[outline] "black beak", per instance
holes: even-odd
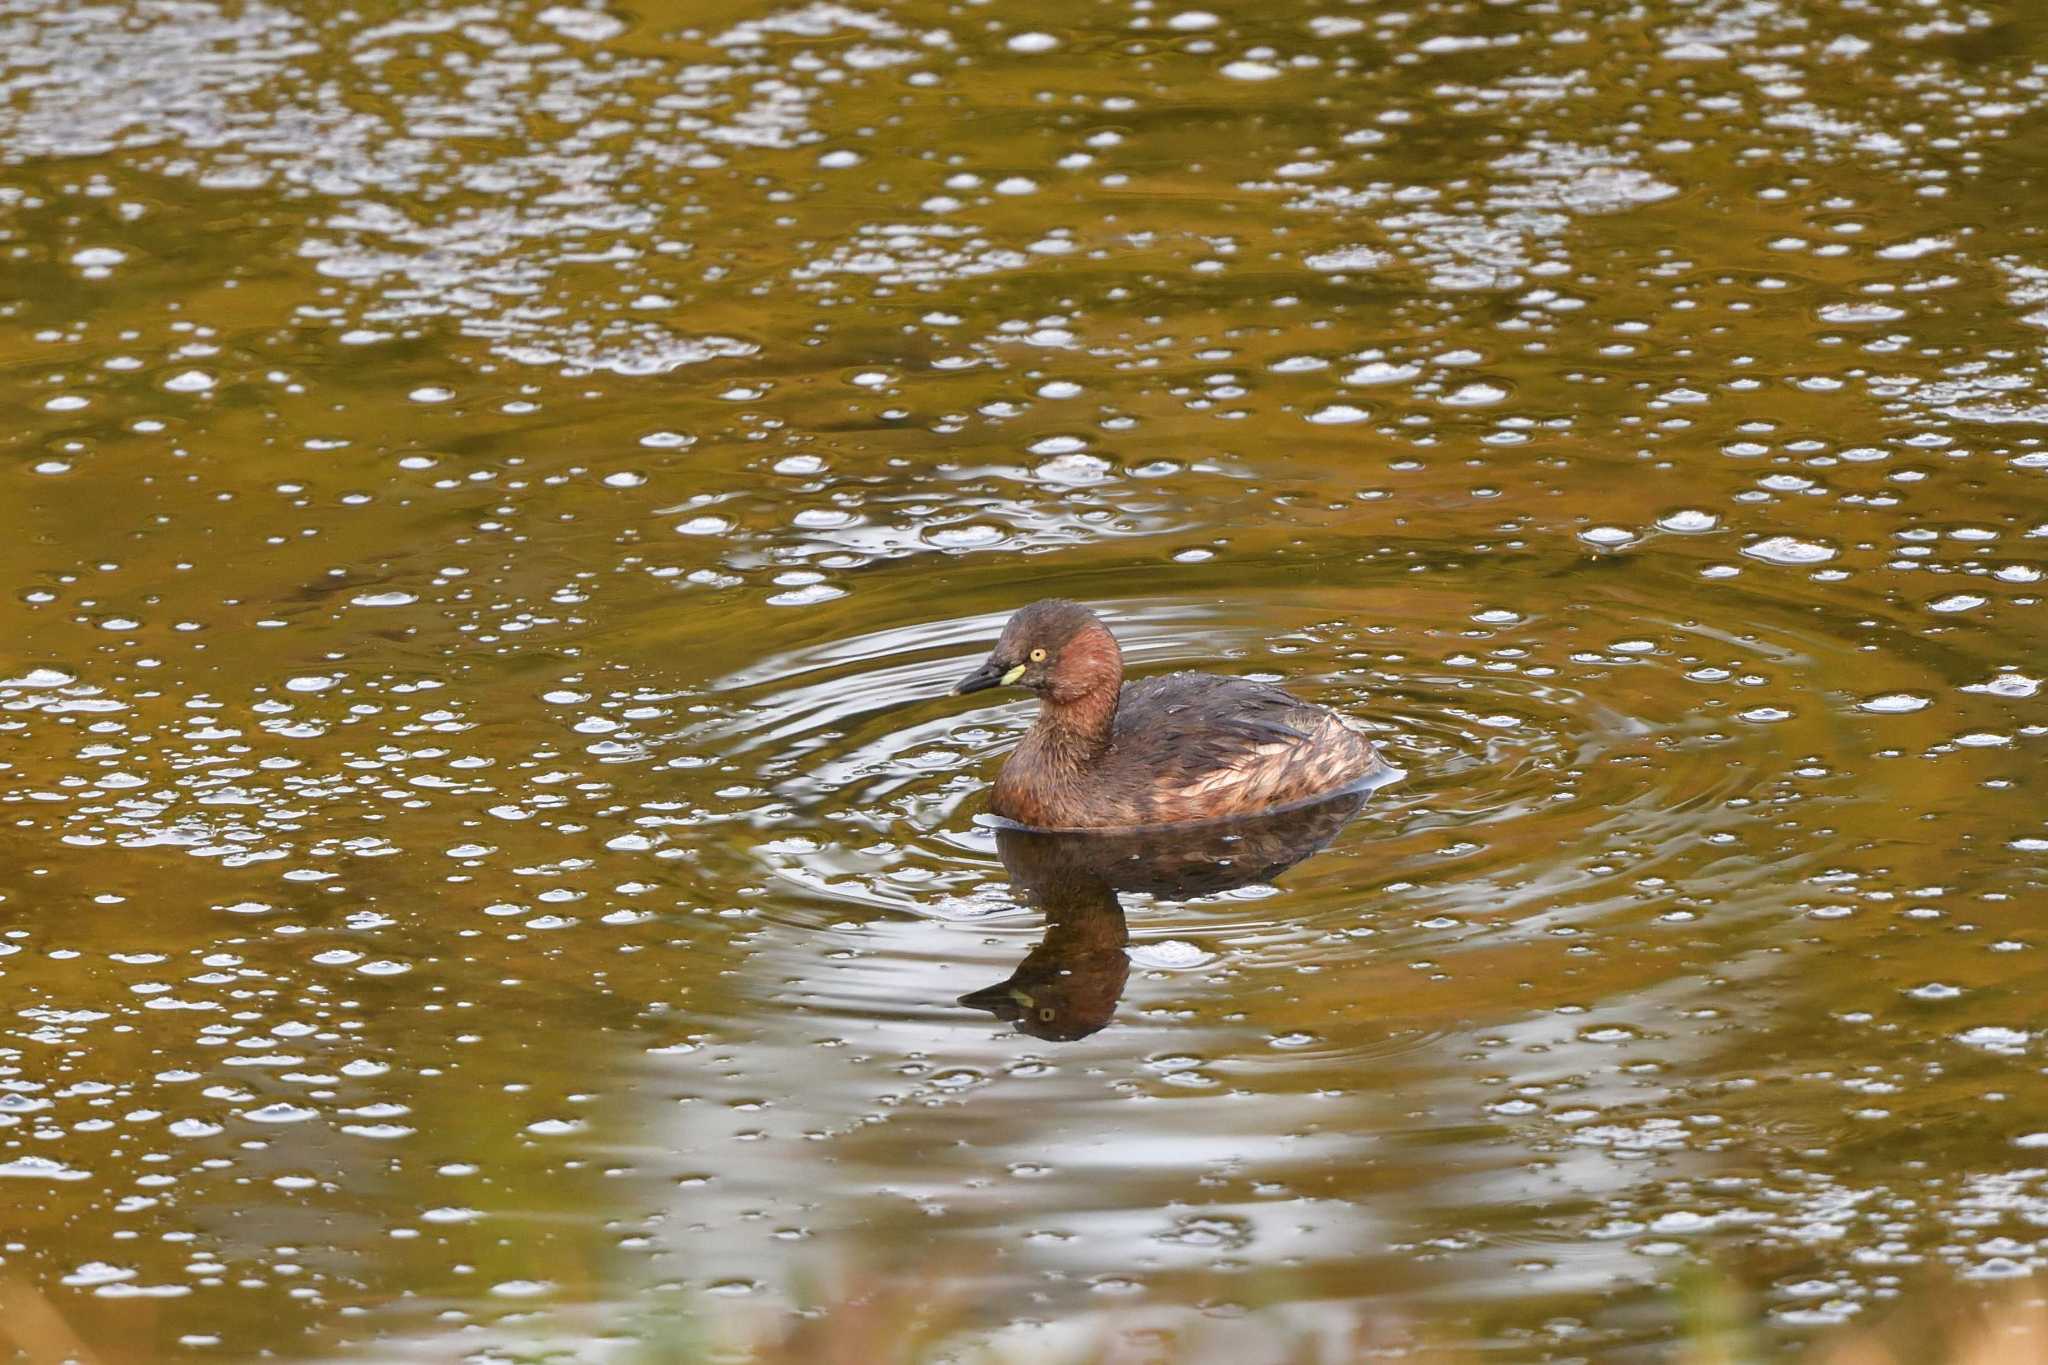
[[[965,694],[1001,685],[1006,669],[991,657],[973,672],[958,681],[952,689],[954,694]]]

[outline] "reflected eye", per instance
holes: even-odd
[[[1043,662],[1047,656],[1047,651],[1043,648],[1034,648],[1029,655],[1029,659],[1033,662]]]

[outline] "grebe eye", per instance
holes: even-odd
[[[1032,662],[1043,662],[1047,656],[1047,651],[1043,648],[1036,648],[1030,651],[1029,657]]]

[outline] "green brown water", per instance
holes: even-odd
[[[1488,1359],[1651,1358],[1676,1329],[1665,1284],[1706,1257],[1755,1290],[1786,1350],[1936,1272],[1997,1280],[2048,1263],[2048,1081],[2043,1081],[2042,538],[2047,535],[2048,22],[2024,4],[1382,4],[556,7],[0,1],[0,409],[6,413],[0,743],[0,1274],[36,1288],[111,1358],[485,1358],[542,1344],[593,1359],[697,1293],[773,1306],[809,1275],[892,1262],[967,1277],[988,1333],[1097,1320],[1322,1327],[1405,1313]],[[1009,693],[945,696],[1016,605],[1048,594],[1084,597],[1112,617],[1138,670],[1183,663],[1274,677],[1369,721],[1406,777],[1277,887],[1128,905],[1132,967],[1114,1022],[1078,1042],[1040,1041],[954,999],[1008,976],[1039,938],[973,815],[1030,706]]]

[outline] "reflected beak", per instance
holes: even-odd
[[[1011,680],[1011,673],[1021,674],[1021,668],[1008,672],[992,657],[971,673],[957,682],[952,690],[956,694],[965,694],[998,686]]]

